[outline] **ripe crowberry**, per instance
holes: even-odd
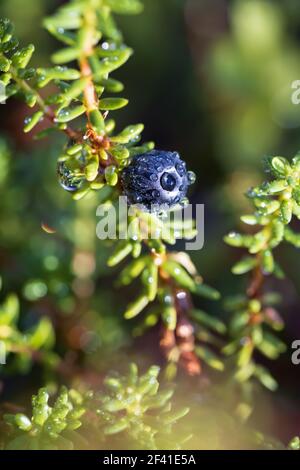
[[[132,160],[128,167],[123,170],[121,178],[124,193],[127,197],[130,204],[139,204],[148,210],[159,205],[166,205],[169,207],[182,203],[186,196],[188,187],[191,184],[195,181],[195,176],[193,172],[187,172],[185,162],[181,160],[177,152],[154,150],[141,155],[135,156]]]

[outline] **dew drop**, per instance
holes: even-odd
[[[59,183],[63,189],[70,192],[74,192],[80,188],[83,182],[83,179],[77,176],[66,166],[65,162],[59,162],[57,167],[57,171],[58,179]]]
[[[163,299],[164,303],[168,305],[170,305],[172,302],[172,297],[170,295],[166,294]]]
[[[160,192],[157,190],[153,190],[151,193],[153,198],[158,198],[160,196]]]
[[[158,180],[158,176],[157,175],[153,173],[154,174],[150,174],[149,179],[154,182],[156,182]]]
[[[187,174],[188,180],[190,184],[193,184],[196,180],[196,175],[193,171],[189,171]]]
[[[176,295],[176,297],[180,300],[186,299],[187,297],[187,296],[186,292],[182,291],[179,291]]]
[[[174,176],[172,174],[165,172],[162,176],[160,180],[162,188],[165,190],[170,192],[174,190],[176,186],[176,180]]]
[[[142,201],[142,197],[139,195],[135,195],[134,197],[134,201],[137,203],[141,202]]]
[[[186,169],[185,171],[185,166],[183,162],[181,162],[176,165],[176,169],[177,173],[181,176],[184,176]]]
[[[188,198],[184,197],[186,198],[182,198],[180,202],[180,204],[182,207],[186,207],[189,203],[189,202]]]

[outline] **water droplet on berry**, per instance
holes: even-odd
[[[176,164],[176,169],[177,173],[181,176],[184,176],[185,172],[186,171],[185,166],[183,162]]]
[[[176,180],[174,176],[172,174],[165,172],[162,176],[160,180],[162,188],[165,190],[170,192],[174,190],[176,186]]]
[[[139,195],[135,195],[134,198],[135,203],[140,203],[142,201],[142,197]]]
[[[185,197],[181,199],[180,204],[182,207],[186,207],[189,203],[189,202],[188,198]]]
[[[189,183],[192,184],[196,181],[196,174],[192,171],[188,171],[187,175]]]
[[[156,182],[158,180],[158,176],[157,175],[153,173],[154,174],[150,174],[149,179],[154,182]]]
[[[159,198],[160,194],[161,193],[157,190],[153,190],[151,194],[152,194],[152,197],[156,199],[157,198]]]

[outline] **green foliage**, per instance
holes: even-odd
[[[121,435],[129,446],[136,448],[154,449],[179,447],[179,437],[176,435],[176,444],[172,438],[173,425],[188,413],[188,407],[173,411],[171,403],[172,390],[159,391],[159,385],[158,378],[159,370],[158,366],[153,366],[143,375],[139,376],[136,364],[131,364],[129,374],[125,376],[116,375],[107,377],[104,382],[105,389],[102,393],[89,391],[84,393],[62,387],[53,405],[49,405],[49,394],[45,388],[40,389],[32,399],[32,415],[30,419],[26,414],[4,415],[4,419],[8,426],[8,438],[5,444],[5,449],[55,449],[94,448],[105,448],[109,439],[116,439]],[[185,442],[190,436],[186,436],[181,442]]]
[[[220,339],[214,334],[221,335],[227,331],[223,323],[207,313],[193,310],[189,292],[211,300],[219,299],[219,293],[214,289],[204,284],[189,256],[183,252],[167,254],[165,246],[161,245],[159,251],[152,250],[150,254],[141,256],[131,262],[124,268],[119,277],[119,284],[126,286],[139,278],[142,289],[140,295],[128,306],[124,315],[127,320],[138,316],[146,308],[146,313],[143,318],[135,327],[133,331],[134,335],[139,336],[149,329],[161,322],[167,334],[174,338],[174,343],[167,352],[167,357],[170,363],[167,373],[172,378],[176,370],[173,366],[177,364],[181,355],[180,347],[176,346],[176,335],[180,336],[180,327],[179,316],[181,310],[187,314],[193,325],[189,334],[191,342],[195,330],[195,338],[199,343],[198,347],[192,346],[195,356],[212,368],[223,370],[223,365],[219,355],[213,352],[209,345],[220,348]],[[147,242],[151,245],[151,239]],[[124,247],[129,246],[124,243]]]
[[[35,48],[31,45],[20,50],[10,20],[1,20],[0,36],[1,46],[1,69],[3,73],[0,78],[5,85],[7,98],[15,95],[23,100],[31,107],[36,106],[40,109],[25,119],[24,132],[30,132],[42,120],[48,120],[51,127],[39,133],[36,137],[45,137],[54,129],[65,132],[69,139],[68,143],[59,160],[67,163],[74,178],[83,176],[83,185],[74,196],[75,200],[83,197],[91,190],[100,190],[105,184],[116,186],[118,179],[118,173],[124,166],[129,157],[139,151],[136,147],[143,129],[141,124],[130,126],[114,134],[115,122],[107,119],[108,112],[125,107],[128,101],[124,98],[102,97],[107,93],[118,93],[123,90],[123,83],[110,78],[110,74],[124,64],[132,54],[132,50],[123,43],[121,34],[114,22],[112,13],[138,13],[141,9],[141,3],[83,0],[85,1],[72,1],[62,7],[51,17],[45,19],[44,24],[48,31],[64,44],[68,46],[56,52],[52,57],[55,66],[48,68],[27,68]],[[49,85],[56,88],[58,93],[53,93],[53,88],[47,98],[42,98],[39,90]],[[76,123],[76,131],[70,127],[71,122],[83,115],[87,116],[85,121]],[[76,60],[79,68],[72,68],[65,64]],[[143,145],[144,150],[153,149],[153,143]],[[115,173],[111,175],[114,167]]]
[[[291,450],[300,450],[300,438],[297,436],[296,436],[289,442],[288,447],[288,449]]]
[[[79,200],[92,191],[112,189],[105,201],[107,205],[117,204],[116,198],[120,193],[119,174],[134,155],[148,151],[155,146],[152,142],[140,145],[143,124],[130,125],[120,131],[115,130],[115,121],[108,118],[109,113],[127,105],[127,99],[113,97],[109,94],[123,91],[123,84],[111,77],[112,73],[127,62],[133,51],[124,44],[122,36],[114,20],[113,13],[130,14],[140,13],[142,6],[139,1],[109,0],[74,0],[63,6],[52,16],[44,19],[44,27],[65,46],[52,55],[53,67],[32,69],[27,67],[34,50],[33,45],[20,50],[9,20],[2,20],[0,38],[2,46],[2,80],[6,82],[7,96],[17,95],[32,107],[36,105],[39,109],[26,119],[24,131],[29,133],[43,119],[49,121],[50,127],[36,136],[43,137],[55,129],[66,134],[68,141],[58,159],[58,178],[63,187],[72,191],[74,200]],[[188,256],[184,254],[168,254],[166,245],[174,245],[178,238],[193,239],[196,235],[194,221],[168,217],[164,214],[149,214],[137,209],[128,215],[129,235],[126,239],[118,241],[108,261],[108,266],[115,266],[131,255],[135,260],[121,273],[120,283],[127,285],[136,278],[140,278],[142,290],[125,311],[125,318],[130,319],[140,314],[146,307],[150,309],[142,325],[134,331],[141,333],[161,319],[166,329],[172,331],[176,344],[178,311],[175,292],[179,289],[214,300],[219,298],[218,292],[204,284]],[[210,364],[215,363],[211,359],[212,351],[200,349],[197,354]],[[51,86],[47,99],[42,98],[39,90]],[[122,220],[118,220],[118,234],[121,240]],[[144,246],[150,254],[143,255]],[[52,92],[54,86],[58,92]],[[188,271],[192,265],[192,274]]]
[[[5,181],[7,177],[9,169],[9,164],[10,154],[9,149],[7,144],[4,140],[0,139],[0,188],[2,189],[5,183]]]
[[[1,373],[17,372],[24,373],[28,371],[34,361],[40,362],[49,367],[53,366],[58,362],[58,357],[51,351],[54,343],[54,331],[50,320],[46,317],[41,318],[36,325],[24,331],[19,330],[19,324],[20,310],[18,297],[14,294],[9,294],[0,306],[0,337],[1,351],[5,359],[5,365],[0,366]]]
[[[171,399],[174,390],[168,389],[159,392],[159,384],[158,379],[159,369],[157,366],[153,366],[143,375],[139,377],[137,368],[135,364],[131,364],[129,374],[126,376],[112,375],[107,377],[104,382],[106,389],[104,393],[99,395],[95,395],[92,402],[103,425],[103,431],[104,435],[110,436],[125,432],[132,442],[135,447],[151,449],[175,447],[179,448],[180,439],[179,435],[176,445],[172,439],[172,430],[174,424],[188,413],[189,409],[185,408],[177,410],[172,410]],[[182,439],[181,444],[188,439],[188,435],[184,440]]]
[[[300,159],[298,154],[291,163],[281,157],[268,158],[267,170],[273,176],[268,182],[250,190],[248,194],[255,213],[241,217],[243,223],[254,228],[248,233],[231,232],[225,239],[230,246],[247,249],[247,255],[234,265],[232,272],[237,275],[250,273],[251,279],[246,295],[227,300],[227,309],[233,314],[228,330],[231,340],[224,346],[223,336],[228,331],[224,323],[200,308],[193,308],[192,296],[197,295],[209,300],[219,300],[220,294],[205,283],[187,254],[168,249],[176,244],[178,238],[193,239],[196,235],[194,220],[182,220],[168,213],[150,214],[134,207],[126,220],[130,236],[123,238],[124,220],[117,220],[117,240],[106,263],[112,268],[128,261],[118,278],[118,287],[137,283],[137,297],[125,308],[124,318],[133,321],[133,335],[139,336],[159,323],[162,327],[161,346],[168,361],[165,376],[171,379],[180,365],[191,375],[201,374],[201,362],[218,371],[225,369],[219,350],[232,357],[235,365],[234,378],[245,384],[252,376],[272,391],[278,385],[266,368],[255,362],[253,353],[258,352],[271,359],[277,359],[286,347],[273,333],[283,329],[283,321],[275,307],[278,296],[263,289],[264,279],[271,274],[282,279],[283,273],[274,256],[274,251],[283,240],[299,248],[300,236],[290,226],[293,217],[300,218],[300,188],[299,181]],[[154,148],[153,142],[141,143],[143,124],[133,124],[119,130],[109,114],[128,105],[127,98],[113,96],[124,91],[124,85],[112,75],[129,60],[134,51],[125,44],[113,14],[139,14],[143,7],[138,0],[71,0],[45,21],[44,26],[63,46],[52,55],[52,66],[33,68],[29,65],[35,46],[19,47],[10,20],[0,20],[0,79],[6,86],[6,97],[20,98],[33,110],[25,120],[24,130],[27,134],[47,122],[49,127],[36,134],[36,138],[48,137],[54,130],[68,137],[64,146],[57,154],[57,172],[60,185],[70,191],[76,201],[97,191],[105,207],[116,207],[121,190],[120,173],[133,157]],[[108,375],[100,392],[62,388],[53,403],[45,387],[33,397],[31,418],[22,413],[4,416],[8,432],[2,447],[9,449],[20,449],[129,448],[169,449],[183,446],[188,437],[179,437],[176,427],[175,439],[173,425],[188,412],[188,407],[173,411],[171,403],[172,390],[159,391],[158,367],[152,366],[145,375],[139,376],[136,366],[132,365],[128,376]],[[59,362],[53,351],[54,334],[50,321],[44,316],[36,326],[23,332],[19,327],[19,309],[17,296],[9,295],[0,310],[0,338],[14,371],[23,372],[36,360],[54,366]],[[30,279],[23,288],[24,297],[31,302],[38,300],[41,286],[38,280]],[[0,184],[6,179],[7,162],[10,156],[5,144],[0,141],[1,162]],[[280,444],[258,435],[259,445],[264,448],[283,448]],[[240,36],[241,64],[253,56],[243,52],[244,41]],[[78,279],[89,290],[89,280],[83,275],[71,284],[75,292]],[[240,417],[249,416],[249,409],[242,403],[239,410]],[[299,449],[299,437],[289,443],[289,448]],[[78,310],[82,311],[83,303],[84,294],[78,303]],[[80,206],[82,213],[89,206]],[[79,223],[86,224],[83,216]],[[103,333],[103,321],[99,327]]]
[[[232,342],[224,347],[225,354],[235,355],[238,369],[235,376],[240,381],[246,381],[254,375],[263,385],[272,390],[278,385],[265,368],[256,364],[253,358],[253,354],[256,349],[263,355],[270,359],[275,359],[286,350],[285,344],[271,332],[270,328],[276,331],[283,329],[283,320],[273,304],[278,302],[277,294],[264,293],[263,285],[266,277],[272,274],[280,279],[285,276],[274,256],[274,251],[284,240],[298,248],[300,236],[290,228],[293,217],[300,220],[300,201],[299,197],[300,183],[299,177],[300,163],[300,158],[298,153],[293,159],[291,163],[283,157],[273,157],[266,160],[266,172],[270,175],[270,179],[259,186],[251,189],[247,194],[254,207],[254,213],[240,217],[243,223],[254,228],[254,232],[245,234],[232,232],[225,237],[225,241],[232,246],[247,249],[248,254],[233,266],[232,272],[238,275],[251,272],[251,281],[246,296],[233,299],[228,303],[228,308],[233,314],[229,329],[232,337]]]
[[[74,431],[81,426],[81,418],[85,411],[82,405],[82,397],[77,393],[73,391],[68,391],[64,386],[59,393],[57,398],[52,407],[48,404],[49,396],[47,389],[43,388],[38,391],[37,395],[32,397],[32,418],[20,413],[13,415],[5,415],[4,419],[10,426],[11,439],[5,447],[11,450],[23,449],[34,450],[45,450],[72,449],[73,445],[71,440],[63,436],[68,431]]]

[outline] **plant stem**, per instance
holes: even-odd
[[[249,298],[256,298],[261,296],[261,293],[262,289],[265,279],[262,269],[261,264],[261,258],[258,254],[257,259],[258,257],[258,264],[257,266],[252,273],[252,277],[249,285],[247,289],[247,294]]]
[[[169,277],[169,279],[164,279],[164,282],[171,288],[173,300],[177,318],[176,327],[174,331],[169,330],[167,327],[163,326],[160,345],[166,357],[170,360],[178,364],[191,376],[199,375],[201,372],[201,365],[199,360],[194,351],[195,347],[195,341],[194,328],[189,318],[188,313],[193,307],[192,299],[190,293],[183,289],[178,289]]]
[[[97,19],[96,14],[93,8],[87,8],[83,19],[84,23],[83,30],[83,35],[84,37],[82,47],[82,52],[81,56],[79,60],[79,65],[82,77],[87,79],[87,83],[84,89],[84,103],[86,107],[89,126],[92,127],[90,121],[90,113],[95,110],[98,110],[99,104],[99,100],[95,88],[92,76],[92,71],[91,67],[89,63],[89,57],[93,56],[94,50],[94,40],[96,27],[96,23]]]

